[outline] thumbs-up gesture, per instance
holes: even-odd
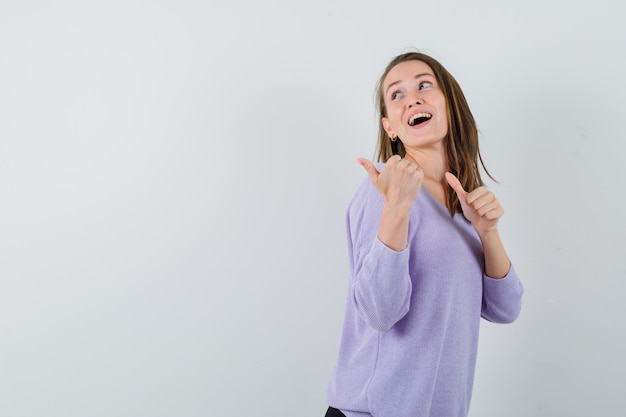
[[[447,181],[459,198],[464,216],[469,220],[479,235],[496,229],[498,220],[503,216],[504,210],[493,193],[484,187],[479,187],[468,193],[464,189],[458,178],[448,171],[445,175]]]
[[[418,195],[423,181],[424,175],[423,170],[418,165],[400,157],[399,155],[395,155],[389,158],[382,171],[383,172],[379,172],[371,161],[363,158],[356,159],[364,168],[367,172],[373,185],[380,193],[388,204],[399,207],[411,207]]]

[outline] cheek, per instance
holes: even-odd
[[[445,101],[440,107],[439,113],[441,117],[439,117],[439,121],[441,125],[445,126],[447,131],[448,121],[448,110]]]
[[[403,107],[401,106],[395,106],[398,107],[393,109],[393,114],[391,117],[395,123],[401,123],[402,118],[403,114]]]
[[[448,126],[448,119],[447,114],[448,113],[444,112],[440,115],[443,116],[438,118],[438,123],[441,129],[444,129],[446,132],[447,134]]]
[[[441,127],[440,127],[444,135],[447,135],[448,133],[448,125],[447,120],[445,120],[441,122]]]

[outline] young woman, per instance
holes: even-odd
[[[378,106],[381,118],[378,149],[379,164],[358,158],[368,175],[348,207],[347,220],[351,273],[346,311],[338,361],[329,384],[327,398],[330,405],[326,416],[369,417],[467,417],[474,376],[480,316],[492,322],[509,323],[516,319],[521,309],[522,285],[510,262],[498,232],[497,224],[504,211],[493,193],[483,186],[478,163],[486,170],[479,153],[477,127],[461,89],[450,73],[436,60],[424,54],[413,52],[398,56],[389,63],[378,83]]]

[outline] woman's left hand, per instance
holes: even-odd
[[[447,171],[445,174],[446,179],[459,198],[464,216],[469,220],[479,235],[496,229],[498,221],[504,213],[504,209],[496,198],[493,192],[482,186],[468,193],[464,189],[458,178]]]

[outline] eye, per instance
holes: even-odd
[[[421,90],[427,88],[432,87],[432,83],[428,81],[422,81],[424,82],[420,82],[419,85],[418,89]]]
[[[400,91],[396,91],[392,93],[390,97],[391,97],[391,100],[395,100],[401,97],[401,93]]]

